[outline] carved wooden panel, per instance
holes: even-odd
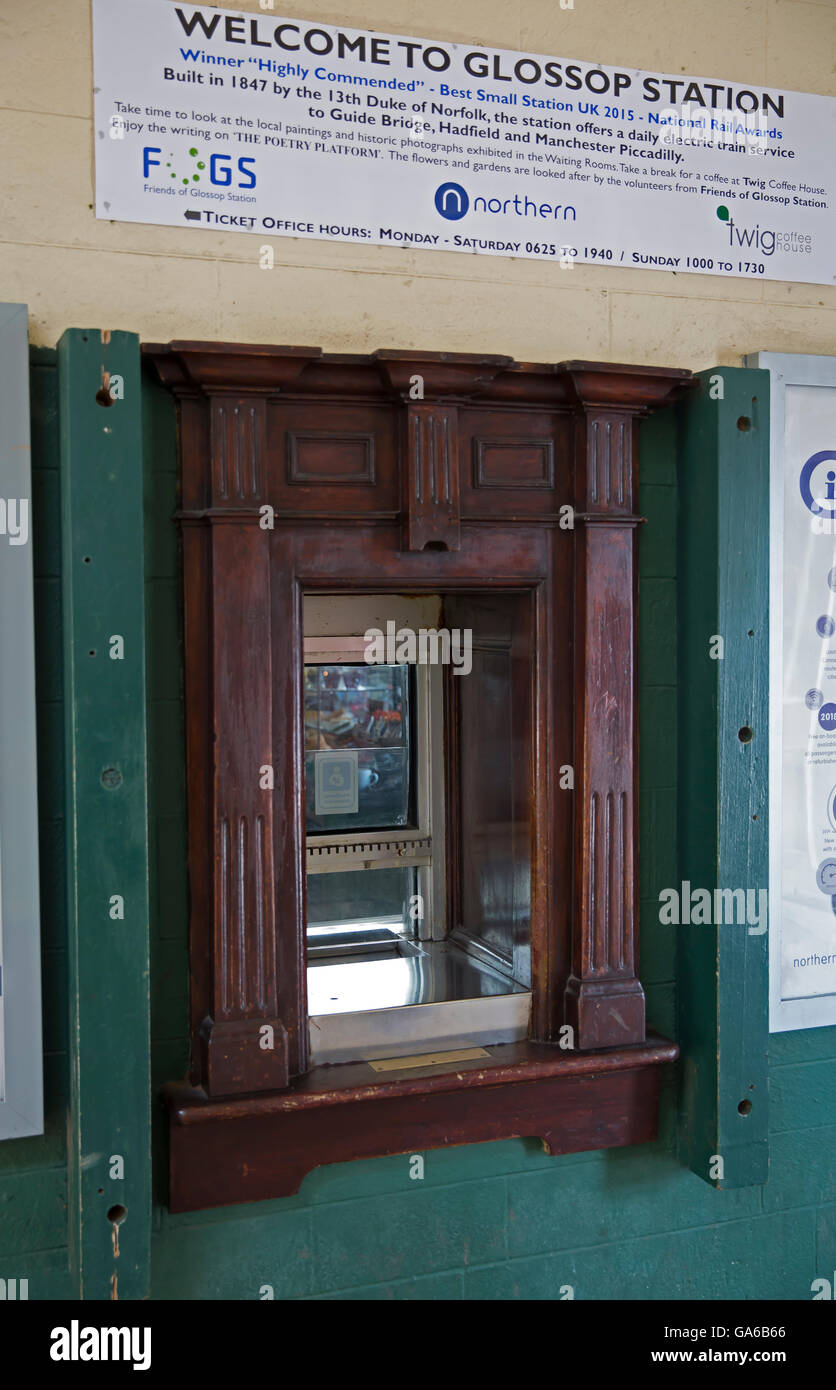
[[[636,624],[634,542],[637,519],[631,512],[634,491],[633,412],[601,410],[591,404],[578,424],[576,466],[577,526],[575,584],[576,683],[584,698],[576,700],[575,719],[575,915],[572,974],[567,984],[566,1015],[582,1048],[641,1042],[645,1033],[645,997],[636,973],[637,944],[636,751]]]
[[[589,508],[616,509],[630,508],[632,495],[631,477],[632,463],[631,436],[633,421],[631,415],[597,412],[588,420],[588,484],[587,495]]]
[[[569,1021],[579,1050],[639,1045],[644,1037],[644,998],[636,972],[636,788],[635,419],[682,390],[688,373],[591,363],[515,364],[509,358],[404,352],[330,356],[314,350],[186,343],[146,349],[146,355],[181,402],[191,909],[193,1075],[211,1099],[240,1095],[241,1115],[256,1103],[243,1093],[275,1092],[307,1072],[302,719],[300,685],[302,590],[469,594],[490,589],[528,595],[536,674],[532,688],[527,810],[530,841],[533,1036],[549,1044]],[[281,1121],[281,1138],[298,1172],[326,1145],[327,1120],[298,1121],[311,1072]],[[487,1101],[480,1133],[514,1133],[515,1082],[532,1063],[520,1054],[501,1089],[503,1112],[494,1131]],[[377,1135],[361,1141],[352,1102],[338,1146],[343,1156],[390,1150]],[[416,1143],[399,1099],[386,1145]],[[420,1144],[441,1142],[448,1111],[440,1102]],[[288,1178],[265,1168],[256,1195],[275,1195]],[[612,1112],[613,1136],[631,1133],[629,1115]],[[574,789],[562,791],[558,777],[567,764],[574,769]],[[563,505],[575,508],[575,530],[558,525]],[[404,1097],[406,1082],[393,1081],[387,1096]]]
[[[493,404],[480,408],[472,401],[461,411],[461,455],[462,516],[483,521],[511,516],[556,519],[561,505],[571,503],[573,490],[573,416],[554,378],[538,385],[538,395],[549,395],[548,409],[541,400],[524,409],[519,402],[510,402],[501,410]]]
[[[213,473],[213,497],[216,504],[252,502],[261,495],[263,484],[264,437],[265,403],[263,399],[250,397],[229,398],[222,396],[213,399],[211,414],[211,442]]]
[[[270,572],[268,539],[261,529],[226,518],[210,529],[212,587],[225,598],[213,605],[211,616],[211,741],[208,752],[211,769],[214,886],[209,905],[214,938],[211,1001],[200,1024],[207,1083],[215,1094],[229,1094],[288,1083],[287,1027],[277,1016],[277,982],[273,840],[274,798],[263,769],[273,767],[272,645],[264,639],[270,628]]]
[[[265,500],[281,514],[344,517],[386,513],[396,520],[400,500],[398,420],[395,411],[381,403],[345,402],[338,413],[316,400],[271,400],[267,407],[265,453]]]
[[[551,490],[554,485],[554,442],[552,438],[538,439],[526,436],[518,438],[474,439],[474,488],[528,489]]]
[[[218,1018],[247,1017],[253,1012],[264,1015],[267,1011],[266,950],[265,922],[269,914],[270,870],[264,815],[239,814],[235,816],[222,815],[219,826],[219,841],[216,852],[219,944],[223,967],[221,974],[221,997],[217,1011]]]
[[[403,480],[405,523],[404,534],[406,550],[422,551],[429,544],[454,552],[460,547],[457,409],[453,406],[410,403],[405,423],[406,441]]]
[[[310,484],[340,483],[373,485],[375,481],[375,438],[373,433],[340,433],[324,430],[312,431],[288,430],[287,435],[287,481],[291,484]]]

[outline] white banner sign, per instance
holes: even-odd
[[[279,18],[269,11],[244,14],[153,0],[93,0],[95,77],[96,209],[99,218],[276,235],[545,259],[569,266],[576,261],[826,284],[836,280],[835,163],[836,99],[738,83],[648,72]]]

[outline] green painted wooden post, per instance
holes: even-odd
[[[68,1166],[70,1260],[80,1298],[134,1300],[148,1296],[150,1231],[149,941],[144,614],[143,487],[139,342],[133,333],[69,330],[58,347],[60,399],[70,991],[70,1100]],[[98,403],[108,373],[113,404]]]
[[[697,888],[717,889],[756,890],[749,918],[756,918],[768,883],[769,374],[762,370],[719,368],[699,375],[699,388],[680,410],[678,562],[679,732],[678,824],[680,880]],[[728,899],[708,924],[681,925],[678,929],[677,987],[682,1096],[681,1153],[694,1171],[717,1187],[734,1188],[766,1182],[768,1174],[768,949],[766,921],[730,922]]]

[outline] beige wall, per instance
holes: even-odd
[[[499,352],[535,362],[575,357],[699,367],[736,363],[747,350],[836,353],[836,288],[575,265],[570,272],[537,261],[275,238],[275,269],[258,269],[259,236],[97,221],[94,215],[90,0],[0,0],[4,211],[0,235],[0,298],[29,303],[33,341],[52,346],[66,327],[124,329],[158,342],[175,337],[320,345],[329,351],[367,351],[380,347]],[[557,0],[375,0],[336,4],[276,0],[275,13],[416,36],[484,44],[563,57],[836,95],[836,0],[575,0],[574,10],[561,10]],[[226,7],[260,13],[258,0],[241,0]]]

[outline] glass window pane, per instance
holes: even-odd
[[[410,726],[411,710],[409,670],[405,665],[370,665],[360,664],[305,665],[306,830],[310,834],[400,827],[410,823]],[[316,799],[316,763],[318,754],[336,750],[357,753],[357,810],[352,812],[326,812]]]
[[[396,867],[369,871],[309,874],[307,878],[307,919],[309,929],[321,926],[386,925],[399,932],[411,925],[408,913],[409,900],[414,891],[414,869]]]

